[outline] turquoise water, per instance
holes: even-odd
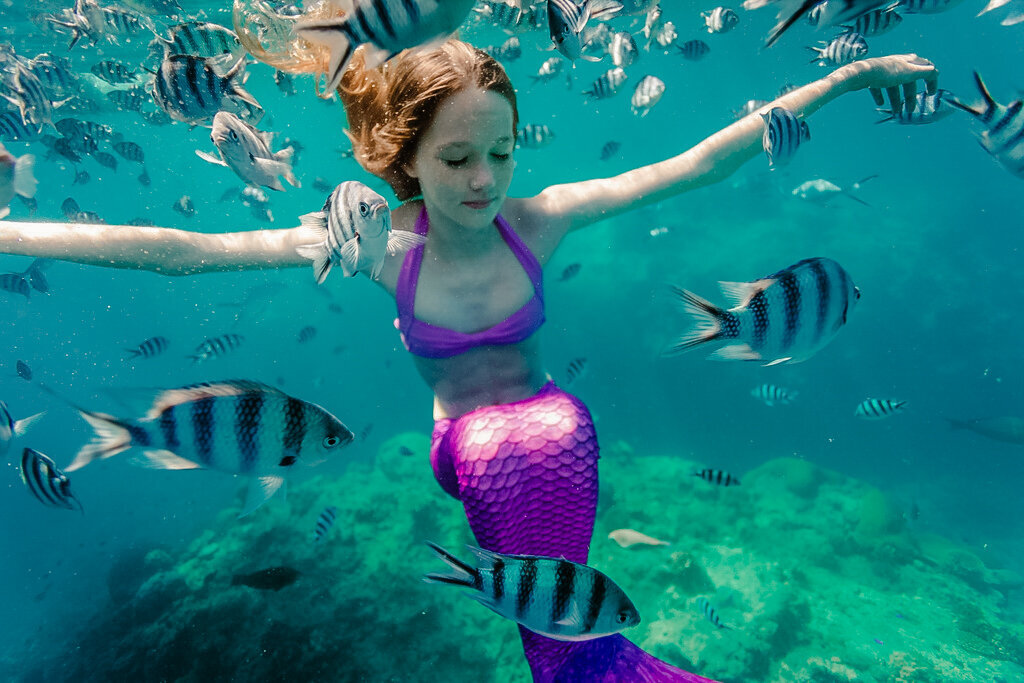
[[[990,568],[1024,573],[1020,447],[949,429],[944,418],[1024,416],[1017,299],[1021,288],[1021,184],[977,146],[978,125],[961,112],[929,126],[880,125],[869,94],[845,94],[809,119],[812,137],[786,169],[770,172],[762,155],[720,183],[571,235],[548,267],[548,319],[544,339],[550,373],[561,380],[571,359],[587,357],[587,375],[572,386],[594,412],[607,460],[630,447],[630,481],[658,481],[665,456],[743,474],[779,457],[797,458],[881,490],[899,515],[916,505],[920,513],[901,533],[936,534],[959,544]],[[27,361],[38,378],[86,405],[117,410],[102,388],[156,387],[235,376],[264,380],[333,411],[362,438],[287,500],[268,502],[249,537],[234,528],[240,483],[210,472],[153,472],[117,459],[92,465],[71,477],[86,514],[43,508],[24,491],[11,448],[1,500],[0,577],[6,608],[0,619],[0,669],[8,680],[80,680],[81,672],[105,665],[116,637],[120,653],[166,641],[133,636],[130,587],[148,571],[137,558],[158,548],[182,564],[200,539],[232,548],[217,555],[229,570],[252,571],[248,556],[275,551],[275,564],[300,561],[282,549],[303,543],[323,502],[311,492],[327,485],[341,497],[362,498],[356,473],[373,470],[381,487],[406,485],[375,470],[396,434],[430,434],[431,400],[392,328],[393,302],[368,280],[332,277],[318,290],[308,269],[170,278],[56,262],[47,272],[51,295],[0,295],[6,315],[0,393],[16,419],[47,409],[47,419],[24,441],[65,465],[90,434],[78,416],[14,374],[16,359]],[[557,135],[550,147],[519,150],[511,195],[528,196],[551,184],[610,175],[683,151],[732,121],[731,111],[750,98],[771,99],[784,83],[806,84],[828,70],[809,63],[805,47],[822,36],[801,23],[769,51],[759,48],[773,22],[772,11],[740,12],[740,26],[728,35],[706,35],[695,3],[662,3],[683,40],[703,38],[712,52],[697,64],[660,52],[642,53],[617,97],[585,105],[579,92],[611,64],[578,63],[572,91],[562,79],[532,84],[530,77],[547,57],[544,34],[523,35],[523,58],[506,66],[519,91],[521,123],[547,124]],[[257,63],[246,86],[267,110],[260,127],[303,144],[296,170],[303,187],[271,195],[272,227],[223,193],[242,184],[229,170],[204,163],[192,150],[212,151],[207,130],[179,123],[157,127],[109,107],[82,117],[108,124],[144,148],[151,187],[138,183],[139,167],[120,158],[116,172],[84,159],[91,182],[73,186],[74,168],[36,143],[4,142],[13,155],[37,155],[38,220],[62,220],[61,203],[69,196],[113,225],[144,217],[157,225],[209,232],[291,227],[324,202],[312,181],[374,180],[337,151],[348,148],[341,105],[314,98],[311,79],[296,78],[299,95],[287,98],[274,84],[271,69]],[[828,256],[843,264],[864,294],[848,325],[827,348],[805,364],[778,367],[706,361],[702,350],[667,359],[660,352],[691,325],[668,290],[673,283],[719,301],[716,281],[749,281],[811,256]],[[974,103],[973,69],[980,71],[999,102],[1020,97],[1024,28],[999,26],[1006,9],[975,18],[983,3],[969,0],[940,15],[909,15],[893,33],[869,39],[872,56],[914,51],[938,65],[941,86]],[[79,72],[108,57],[138,65],[148,41],[76,46],[30,22],[30,15],[65,6],[47,1],[2,8],[2,36],[21,55],[66,54]],[[322,671],[254,668],[241,658],[217,672],[93,669],[95,680],[225,680],[233,670],[237,680],[376,680],[371,668],[336,665]],[[664,520],[672,493],[635,485],[627,497],[659,530],[691,536],[736,501],[703,497],[692,516]],[[412,577],[431,567],[419,532],[378,538],[357,535],[349,550],[411,567]],[[845,186],[875,173],[858,193],[870,208],[839,197],[823,208],[789,194],[802,181],[821,177]],[[228,332],[247,336],[240,351],[195,367],[184,358],[202,339]],[[629,112],[631,87],[649,72],[668,84],[663,100],[642,120]],[[995,621],[1021,623],[1021,591],[1012,581],[986,592]],[[359,578],[373,576],[357,563],[343,572],[367,600],[359,608],[385,622],[396,608]],[[907,400],[906,413],[878,423],[857,420],[853,408],[868,396]],[[341,601],[338,574],[327,561],[302,555],[319,573],[297,591]],[[692,646],[672,661],[724,680],[747,680]],[[172,341],[168,354],[150,361],[127,363],[122,350],[156,334]],[[794,405],[769,409],[748,394],[765,381],[800,391]],[[433,531],[457,534],[460,510],[434,490],[423,512],[448,520]],[[231,26],[228,3],[183,2],[187,14]],[[410,523],[368,497],[373,526],[405,530]],[[480,46],[501,44],[505,34],[473,23],[461,36]],[[1004,649],[987,657],[1006,664],[1003,680],[1021,680],[1024,660]],[[392,640],[396,653],[429,649],[412,625]],[[522,676],[512,630],[504,630],[508,679]],[[197,634],[233,632],[230,610],[221,619],[194,623]],[[907,680],[992,680],[977,668]],[[191,196],[197,215],[186,219],[170,207],[182,194]],[[399,473],[432,487],[423,452],[415,476],[404,463]],[[0,271],[22,271],[31,259],[0,255]],[[494,645],[480,645],[473,676],[487,670]],[[623,143],[617,158],[600,163],[599,151],[608,139]],[[297,618],[279,601],[267,607],[277,624]],[[497,619],[468,603],[463,611],[490,628]],[[643,16],[614,19],[615,29],[639,31]],[[599,521],[594,561],[609,563]],[[566,282],[553,282],[566,266],[579,262],[580,275]],[[828,601],[807,589],[800,598],[822,612]],[[319,649],[344,649],[346,639],[367,637],[354,630]],[[955,633],[926,643],[936,649],[957,646]],[[790,523],[814,525],[809,512],[793,510]],[[305,346],[295,340],[307,324],[319,331]],[[29,220],[28,211],[15,199],[10,220]],[[824,658],[848,656],[840,637]],[[144,621],[159,625],[161,608],[148,607]],[[409,680],[442,680],[427,667]],[[193,596],[216,604],[216,589]],[[605,472],[601,484],[625,493]],[[693,483],[680,481],[678,495],[689,495]],[[802,680],[774,670],[771,680]],[[786,559],[813,567],[816,557]]]

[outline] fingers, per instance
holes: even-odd
[[[903,96],[907,112],[912,114],[916,107],[917,83],[916,81],[912,81],[903,85]]]
[[[881,106],[884,105],[884,98],[880,90],[876,88],[870,88],[869,90],[877,106]]]
[[[893,114],[897,114],[902,109],[901,90],[899,86],[887,87],[886,92],[890,101],[891,111]]]
[[[937,93],[938,89],[938,71],[936,68],[930,76],[925,78],[925,82],[928,95],[933,95]]]

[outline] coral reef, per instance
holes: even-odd
[[[742,487],[716,487],[691,475],[697,465],[679,458],[634,454],[626,443],[607,447],[602,463],[602,496],[590,561],[626,588],[645,619],[626,635],[662,659],[720,681],[779,683],[857,681],[1012,681],[1024,676],[1024,628],[1006,611],[1007,594],[1023,585],[1020,576],[988,567],[967,548],[942,538],[912,533],[881,491],[795,458],[775,459],[744,475]],[[341,475],[294,482],[288,496],[239,521],[236,508],[225,510],[208,530],[179,551],[158,550],[122,561],[111,576],[111,605],[59,648],[49,641],[35,656],[40,665],[22,679],[45,681],[176,680],[429,681],[517,682],[530,680],[515,626],[448,587],[424,584],[419,576],[440,567],[421,542],[428,539],[455,549],[472,541],[460,506],[442,493],[426,464],[429,440],[422,434],[401,434],[382,444],[373,467],[353,465]],[[285,565],[300,571],[298,581],[275,592],[231,585],[232,575]],[[607,533],[626,526],[669,541],[669,546],[620,548]],[[319,544],[309,538],[318,515],[328,505],[337,507],[337,521]],[[713,602],[726,628],[716,628],[696,607],[700,596]]]

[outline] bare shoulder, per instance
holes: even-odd
[[[507,198],[503,206],[501,213],[534,254],[542,266],[550,259],[565,233],[550,221],[550,215],[546,209],[546,199],[542,193],[533,197],[523,198]]]
[[[392,222],[392,229],[396,231],[413,231],[422,206],[422,202],[407,202],[393,210],[391,214]],[[386,256],[383,268],[377,283],[394,297],[396,291],[398,276],[407,253]]]

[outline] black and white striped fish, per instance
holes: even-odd
[[[583,59],[587,61],[600,61],[597,57],[583,54],[583,46],[586,41],[584,32],[590,20],[605,20],[618,13],[624,6],[615,0],[551,0],[547,1],[547,10],[549,35],[557,50],[574,64],[577,59]]]
[[[144,163],[145,159],[144,151],[141,146],[136,143],[129,141],[119,141],[112,143],[112,147],[116,153],[126,160],[138,163]]]
[[[190,21],[173,26],[168,29],[168,37],[157,36],[154,42],[171,54],[182,54],[205,58],[217,57],[226,54],[232,54],[237,58],[245,51],[234,31],[214,23],[198,21]]]
[[[150,97],[145,88],[138,86],[133,88],[125,89],[112,90],[105,95],[117,108],[123,111],[130,111],[141,112],[143,105],[149,101]]]
[[[243,335],[235,333],[227,333],[222,335],[206,339],[196,347],[195,352],[189,356],[193,361],[193,363],[198,363],[211,358],[216,358],[235,350],[246,340]]]
[[[6,404],[0,400],[0,457],[4,456],[8,452],[11,443],[15,438],[23,436],[40,419],[46,414],[41,412],[31,416],[15,421]]]
[[[779,37],[802,16],[811,12],[817,7],[817,20],[811,23],[816,26],[829,26],[845,24],[874,9],[890,5],[893,0],[809,0],[785,0],[779,3],[779,20],[768,36],[764,47],[769,47],[777,41]],[[745,9],[751,10],[773,4],[773,0],[744,0],[743,5]]]
[[[528,149],[538,149],[547,146],[555,139],[555,133],[545,124],[526,123],[519,131],[516,139],[517,147]]]
[[[844,30],[868,37],[881,35],[889,32],[901,23],[902,17],[897,11],[899,5],[895,3],[889,6],[872,10],[856,18],[852,24],[841,26]]]
[[[647,11],[642,32],[646,40],[645,48],[649,50],[651,42],[660,29],[663,23],[661,5],[655,2]]]
[[[94,439],[80,450],[66,471],[74,471],[98,459],[108,458],[131,448],[140,448],[152,467],[160,469],[211,469],[253,478],[241,516],[249,514],[285,485],[285,474],[297,463],[316,464],[353,441],[354,435],[342,422],[321,407],[287,395],[273,387],[247,379],[193,385],[159,392],[145,416],[125,419],[77,408],[81,415],[95,430]]]
[[[582,266],[580,262],[574,262],[565,267],[556,282],[566,282],[576,277],[581,270]]]
[[[502,45],[487,48],[485,51],[497,60],[505,62],[510,62],[518,60],[522,54],[520,39],[515,36],[510,36]]]
[[[428,573],[423,580],[467,587],[474,591],[468,595],[501,616],[509,619],[536,633],[561,641],[582,641],[614,634],[640,623],[640,615],[631,601],[618,585],[597,569],[563,559],[539,556],[504,554],[467,546],[476,559],[476,567],[469,565],[435,544],[428,542],[428,546],[455,571],[447,574]]]
[[[957,99],[950,100],[951,104],[969,113],[986,126],[979,138],[980,145],[1008,171],[1019,178],[1024,178],[1024,100],[1019,99],[1008,105],[1003,105],[995,101],[978,72],[974,72],[974,78],[983,100],[980,105],[972,106],[965,105]]]
[[[588,90],[584,91],[584,95],[597,99],[604,99],[614,96],[619,90],[621,85],[627,80],[627,76],[624,70],[620,66],[607,71],[596,79]]]
[[[769,112],[761,114],[764,126],[762,145],[767,157],[770,169],[774,169],[789,163],[802,143],[810,140],[810,131],[807,123],[801,120],[791,111],[782,107],[773,107]]]
[[[299,37],[329,47],[330,55],[325,93],[330,94],[335,90],[348,63],[357,48],[362,44],[367,69],[375,68],[403,50],[430,42],[454,32],[464,22],[476,0],[354,0],[346,0],[345,15],[334,19],[301,22],[295,25],[295,32]]]
[[[718,612],[706,597],[700,597],[697,602],[697,607],[704,617],[704,618],[715,626],[720,629],[729,629],[729,627],[722,623]]]
[[[860,293],[845,270],[833,260],[819,257],[804,260],[759,280],[740,283],[720,283],[726,296],[735,302],[735,306],[727,311],[686,290],[675,288],[675,292],[699,322],[698,328],[681,339],[671,350],[681,352],[712,341],[734,340],[738,342],[718,349],[709,356],[714,359],[764,361],[769,365],[806,360],[829,343],[848,320],[848,316],[860,297]]]
[[[297,343],[307,343],[313,340],[317,334],[317,328],[311,325],[307,325],[300,330],[297,336]]]
[[[772,407],[776,405],[789,405],[796,397],[798,392],[785,389],[769,383],[765,383],[755,388],[751,391],[751,395],[756,399],[761,401],[768,406]]]
[[[507,31],[516,30],[523,18],[523,8],[519,0],[511,0],[507,2],[503,0],[483,0],[472,10],[491,24]]]
[[[891,121],[905,125],[925,125],[939,121],[953,113],[954,109],[949,103],[953,98],[952,94],[945,90],[939,89],[933,94],[922,92],[917,93],[913,101],[907,100],[903,102],[899,111],[894,114],[889,109],[879,108],[879,112],[888,115],[875,123]]]
[[[93,65],[89,70],[99,78],[113,85],[119,85],[133,81],[136,77],[136,72],[122,63],[111,60],[104,60]]]
[[[39,79],[25,66],[21,62],[15,61],[13,65],[8,88],[10,93],[0,92],[0,97],[17,107],[25,125],[33,124],[39,126],[52,123],[53,104]]]
[[[659,31],[655,34],[654,41],[663,49],[667,49],[676,43],[678,37],[678,33],[673,22],[667,21],[662,24]]]
[[[288,183],[295,187],[301,186],[292,169],[293,147],[286,147],[276,152],[271,151],[272,134],[258,129],[244,122],[236,115],[226,111],[219,111],[214,116],[210,138],[219,153],[219,157],[197,150],[196,155],[213,164],[227,167],[234,171],[238,177],[250,185],[267,187],[282,192],[285,188],[278,177],[283,176]]]
[[[584,357],[578,357],[570,361],[567,366],[566,373],[566,385],[568,386],[583,378],[586,374],[588,367],[588,360]]]
[[[708,12],[702,12],[701,15],[704,18],[705,24],[709,33],[727,33],[737,26],[739,22],[739,17],[735,11],[729,8],[719,6]]]
[[[102,151],[94,151],[90,153],[92,157],[99,165],[112,170],[116,170],[118,163],[116,157],[108,152]]]
[[[380,276],[386,256],[401,254],[425,242],[425,237],[409,231],[393,231],[391,225],[391,215],[386,199],[360,181],[347,181],[338,185],[327,199],[321,211],[300,216],[301,225],[310,231],[316,242],[296,247],[297,254],[313,262],[314,276],[318,284],[323,283],[333,266],[340,266],[345,277],[351,277],[360,272],[366,273],[374,280]]]
[[[175,201],[171,208],[176,212],[186,217],[192,218],[196,213],[196,209],[194,203],[188,195],[183,195]]]
[[[14,273],[2,273],[0,276],[0,290],[19,295],[24,296],[27,301],[30,297],[31,291],[30,285],[26,278],[20,274]]]
[[[335,522],[337,514],[337,506],[328,506],[322,511],[317,520],[311,538],[314,543],[319,543],[326,535]]]
[[[886,418],[903,411],[906,402],[905,400],[885,399],[879,399],[869,398],[858,404],[855,410],[855,416],[870,420],[876,420]]]
[[[631,33],[625,31],[620,32],[616,32],[612,37],[608,47],[607,52],[611,58],[613,64],[617,67],[625,68],[630,66],[636,61],[639,56],[639,50]]]
[[[646,75],[637,85],[633,93],[631,100],[631,109],[634,114],[638,114],[641,118],[647,115],[651,109],[659,102],[665,90],[665,83],[657,77],[652,75]]]
[[[31,382],[33,377],[33,373],[30,366],[22,360],[17,360],[16,365],[16,372],[19,377],[27,381]]]
[[[54,58],[47,54],[41,54],[28,62],[28,69],[38,78],[41,83],[51,94],[63,94],[78,88],[78,76],[67,58]]]
[[[695,476],[710,483],[722,486],[736,486],[740,485],[740,480],[729,473],[725,471],[715,469],[705,468],[694,473]]]
[[[206,123],[212,120],[218,111],[232,107],[237,109],[246,105],[253,109],[246,110],[262,112],[262,108],[252,95],[241,86],[247,56],[243,54],[226,73],[221,74],[214,59],[196,57],[189,55],[166,55],[162,61],[151,84],[151,92],[155,101],[172,119],[193,124]]]
[[[710,46],[705,42],[698,39],[687,41],[681,45],[676,46],[682,56],[689,61],[701,61],[710,51]]]
[[[544,61],[539,68],[537,74],[531,77],[534,82],[540,81],[545,82],[552,80],[561,73],[564,61],[559,57],[552,57]]]
[[[22,480],[32,495],[43,504],[47,506],[73,510],[77,509],[84,514],[84,510],[80,502],[71,492],[69,478],[57,467],[52,459],[38,451],[25,447],[22,454],[20,471]]]
[[[867,42],[862,34],[851,32],[845,32],[828,42],[820,41],[820,47],[808,46],[808,49],[816,53],[815,57],[810,60],[811,63],[817,62],[821,67],[830,65],[841,66],[866,56],[869,50]]]
[[[129,354],[128,359],[140,358],[147,359],[153,358],[162,354],[166,351],[170,343],[166,337],[162,336],[154,336],[147,339],[140,343],[134,348],[129,348],[123,349]]]
[[[603,145],[599,157],[600,161],[607,161],[617,154],[621,147],[621,142],[610,140]]]
[[[944,12],[958,5],[963,0],[899,0],[898,5],[901,11],[906,14],[935,14]]]
[[[26,123],[22,118],[19,112],[8,111],[6,112],[0,112],[0,140],[7,141],[24,141],[26,142],[38,140],[41,132],[41,125],[32,123]]]

